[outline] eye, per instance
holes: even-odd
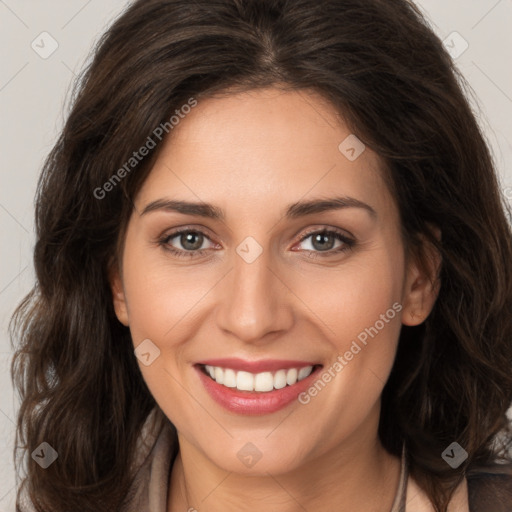
[[[203,231],[197,229],[181,228],[165,235],[158,240],[158,244],[177,257],[198,257],[206,255],[209,251],[215,245]],[[330,256],[351,250],[356,245],[356,241],[338,230],[324,228],[320,230],[310,231],[301,238],[299,243],[302,243],[310,239],[312,240],[308,242],[310,248],[302,249],[316,256],[326,257]],[[210,241],[212,245],[205,248],[204,243]],[[339,245],[336,246],[337,241]],[[179,245],[182,247],[175,247]],[[291,249],[295,251],[298,249]]]
[[[328,256],[347,251],[353,248],[356,243],[354,239],[350,238],[339,230],[326,229],[307,232],[300,240],[301,243],[309,239],[312,239],[309,243],[310,248],[304,249],[308,252],[322,256]],[[339,242],[339,246],[335,247],[336,242]]]
[[[184,229],[177,230],[172,233],[167,234],[159,240],[159,244],[166,250],[179,257],[192,257],[205,255],[209,250],[202,248],[205,241],[210,239],[204,232],[194,229],[186,228]],[[174,244],[179,244],[184,249],[177,248],[171,242],[175,239]]]

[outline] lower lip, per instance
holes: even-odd
[[[220,405],[232,412],[247,415],[262,415],[276,412],[284,408],[297,399],[298,395],[309,387],[312,380],[321,367],[317,367],[309,376],[291,386],[288,385],[281,389],[267,392],[256,392],[240,391],[235,388],[229,388],[219,384],[214,380],[205,374],[200,367],[196,366],[201,381],[212,398]]]

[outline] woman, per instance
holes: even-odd
[[[134,2],[104,35],[82,80],[62,135],[45,163],[37,199],[36,287],[16,312],[12,332],[20,338],[11,370],[22,399],[16,432],[28,463],[27,476],[19,490],[18,511],[82,511],[355,510],[391,512],[509,510],[512,502],[511,433],[506,413],[512,401],[512,268],[512,236],[490,154],[463,92],[449,56],[413,4],[405,0],[221,0],[216,1],[142,0]]]

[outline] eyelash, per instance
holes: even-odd
[[[305,233],[298,243],[301,243],[313,235],[317,234],[334,235],[335,239],[344,243],[336,249],[331,249],[327,251],[316,251],[306,250],[306,252],[312,253],[321,257],[327,257],[350,251],[355,247],[356,241],[348,237],[338,230],[325,228],[320,230],[316,229]],[[206,233],[198,229],[182,228],[164,236],[157,241],[158,245],[175,256],[181,258],[187,258],[200,257],[206,255],[209,249],[203,249],[192,251],[179,250],[169,245],[169,241],[184,233],[191,233],[200,234],[209,239]]]

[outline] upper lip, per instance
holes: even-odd
[[[232,369],[238,371],[245,371],[251,373],[259,373],[267,371],[276,371],[282,369],[297,368],[299,369],[308,366],[314,366],[320,363],[308,361],[288,360],[269,359],[252,361],[238,358],[220,358],[214,359],[204,360],[197,363],[199,365],[206,365]]]

